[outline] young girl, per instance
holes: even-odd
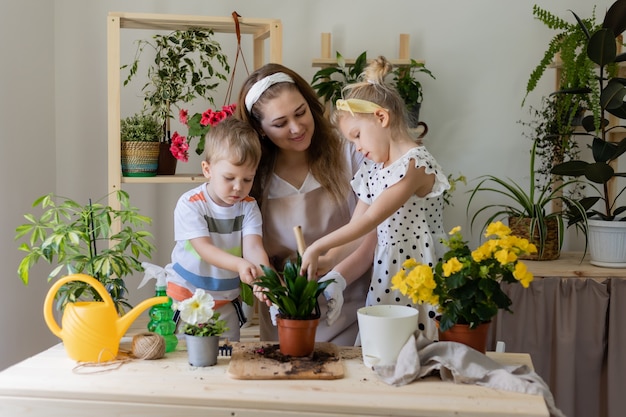
[[[347,86],[344,90],[344,99],[337,101],[333,121],[345,138],[354,144],[367,160],[350,183],[360,199],[350,223],[310,244],[303,256],[302,271],[306,270],[311,278],[316,276],[319,257],[334,248],[333,258],[340,258],[345,251],[341,247],[373,230],[377,229],[378,243],[375,252],[372,278],[365,305],[386,304],[412,305],[410,299],[391,289],[391,279],[407,258],[414,258],[418,261],[433,266],[436,262],[435,241],[429,226],[432,218],[440,219],[440,213],[428,212],[434,208],[442,208],[434,200],[450,187],[441,168],[430,153],[410,135],[407,125],[404,103],[395,90],[384,83],[385,76],[391,69],[390,63],[383,57],[379,57],[368,66],[364,72],[365,81]],[[420,327],[430,339],[436,339],[436,328],[433,322],[434,312],[431,306],[418,305]]]
[[[260,211],[254,199],[248,196],[251,189],[261,155],[261,148],[256,132],[246,122],[230,117],[222,121],[208,132],[205,145],[205,157],[200,166],[207,181],[183,194],[178,200],[174,213],[174,223],[176,244],[171,254],[172,263],[166,266],[167,280],[167,295],[179,302],[191,297],[197,288],[202,288],[214,297],[216,309],[227,322],[229,329],[223,336],[233,341],[240,341],[241,308],[238,299],[240,292],[240,280],[250,285],[262,272],[259,265],[270,265],[262,240],[262,223]]]

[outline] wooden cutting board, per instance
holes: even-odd
[[[235,379],[338,379],[344,377],[344,366],[337,346],[327,342],[317,342],[312,357],[297,358],[282,355],[278,349],[278,344],[273,342],[243,342],[234,344],[227,375]]]

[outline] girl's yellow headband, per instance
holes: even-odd
[[[377,109],[384,109],[377,104],[367,100],[357,99],[352,98],[350,99],[338,99],[336,102],[336,109],[350,112],[354,117],[354,113],[374,113]]]

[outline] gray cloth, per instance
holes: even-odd
[[[465,345],[454,342],[433,342],[423,336],[420,332],[415,332],[419,336],[412,335],[399,353],[396,365],[382,366],[374,366],[374,370],[383,381],[390,385],[401,386],[410,383],[416,379],[428,376],[439,370],[442,381],[452,381],[456,383],[473,384],[503,390],[543,396],[551,416],[556,417],[566,417],[555,405],[554,399],[548,387],[541,377],[525,365],[505,366],[498,363],[481,353]]]

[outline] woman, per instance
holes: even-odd
[[[302,226],[305,242],[312,242],[349,222],[357,200],[348,183],[364,158],[349,144],[341,139],[324,116],[324,107],[309,84],[295,72],[279,64],[267,64],[251,74],[244,83],[238,99],[238,116],[252,125],[260,135],[263,153],[251,193],[258,201],[263,219],[263,241],[273,267],[281,271],[285,260],[295,258],[297,245],[293,231],[294,226]],[[353,345],[358,331],[356,310],[364,304],[370,277],[369,270],[372,262],[375,233],[355,243],[353,253],[338,265],[333,265],[329,259],[320,259],[321,270],[327,271],[334,266],[330,272],[320,279],[335,279],[336,284],[329,286],[325,296],[329,302],[319,299],[322,316],[317,332],[317,341],[328,341],[340,345]],[[277,340],[276,328],[272,325],[267,307],[263,305],[259,306],[261,340]]]

